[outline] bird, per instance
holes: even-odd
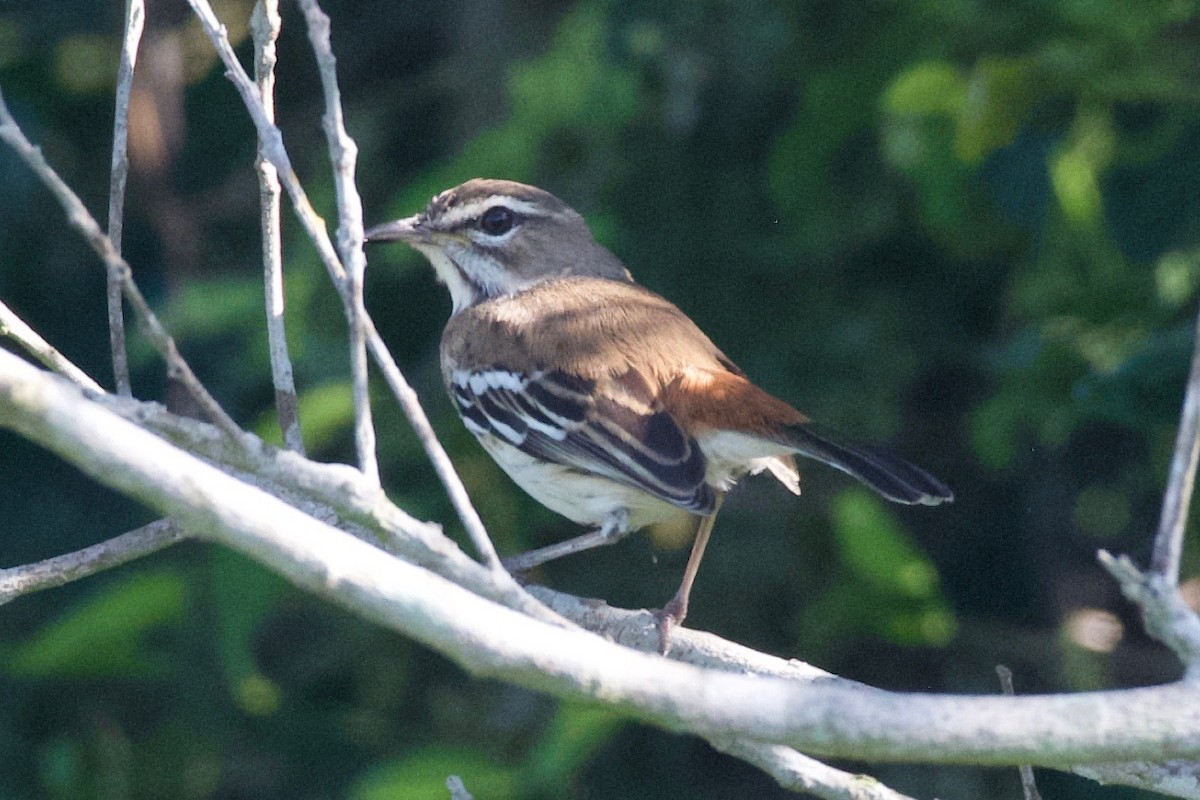
[[[636,282],[623,263],[595,239],[582,215],[548,191],[514,181],[476,178],[437,194],[422,212],[366,229],[367,243],[401,241],[425,256],[450,294],[453,309],[441,337],[440,360],[445,389],[467,429],[516,484],[543,505],[592,531],[504,560],[510,571],[523,572],[550,560],[614,542],[643,527],[685,515],[696,517],[696,533],[678,591],[656,614],[660,651],[669,650],[671,631],[685,620],[693,584],[725,494],[745,475],[769,472],[794,494],[801,492],[795,455],[814,459],[851,475],[887,499],[898,503],[934,506],[953,500],[953,491],[926,471],[897,457],[843,441],[816,426],[798,410],[759,387],[677,306]]]

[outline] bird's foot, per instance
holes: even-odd
[[[664,656],[669,653],[671,645],[671,633],[676,627],[681,626],[687,612],[686,601],[680,602],[678,594],[662,608],[652,612],[656,620],[656,626],[659,637],[658,652]]]

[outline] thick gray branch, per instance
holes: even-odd
[[[485,600],[440,577],[399,560],[234,479],[85,399],[72,385],[0,351],[0,423],[61,455],[100,481],[177,518],[190,531],[240,550],[300,585],[424,643],[472,671],[566,698],[602,703],[667,728],[720,739],[782,744],[808,752],[862,759],[1062,766],[1102,761],[1197,758],[1200,754],[1200,687],[1188,682],[1133,690],[1025,697],[909,695],[716,672],[632,651],[585,632],[549,625]]]
[[[824,800],[913,800],[909,796],[901,794],[869,776],[841,771],[786,746],[736,740],[709,740],[716,749],[755,765],[774,778],[783,788],[799,792],[805,792]]]
[[[1165,762],[1148,761],[1132,763],[1102,764],[1075,767],[1072,771],[1081,776],[1105,784],[1123,785],[1146,789],[1190,800],[1200,800],[1200,762],[1174,760]]]
[[[418,521],[391,503],[379,487],[369,484],[358,471],[344,464],[322,464],[305,459],[294,452],[277,450],[247,433],[236,446],[210,424],[174,415],[158,404],[107,396],[96,399],[106,408],[141,427],[149,429],[187,451],[197,454],[233,474],[254,476],[255,484],[290,503],[292,497],[305,497],[333,511],[340,527],[361,529],[357,536],[381,541],[381,546],[478,594],[537,618],[556,624],[566,623],[523,591],[506,572],[486,569],[465,555],[436,525]]]

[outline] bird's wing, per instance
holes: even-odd
[[[715,491],[705,482],[706,460],[697,443],[682,430],[665,410],[646,405],[622,389],[622,382],[636,389],[645,380],[633,374],[597,387],[597,381],[557,370],[538,370],[525,373],[497,365],[487,369],[455,370],[449,375],[448,386],[452,400],[468,428],[477,435],[490,434],[528,454],[644,490],[669,503],[697,514],[711,513],[715,507]]]

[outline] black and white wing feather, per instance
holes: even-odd
[[[493,436],[532,456],[639,488],[683,509],[702,515],[715,509],[715,491],[705,482],[706,460],[698,445],[678,426],[668,413],[598,392],[594,381],[559,371],[537,371],[525,374],[498,367],[479,371],[456,370],[450,377],[450,395],[466,426],[477,436]]]

